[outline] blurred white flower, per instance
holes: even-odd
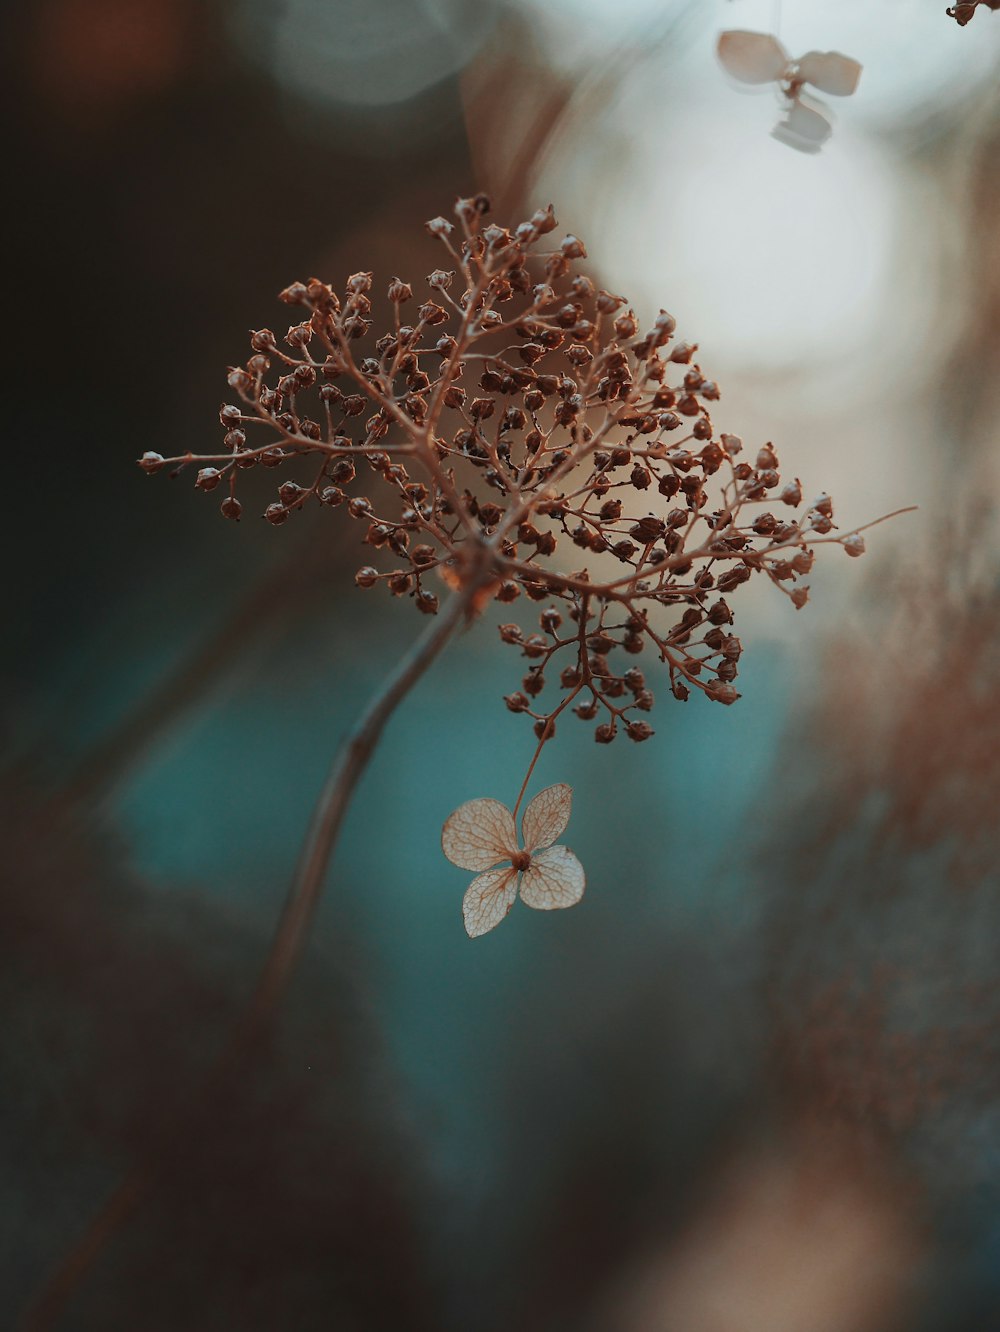
[[[774,82],[788,101],[785,116],[774,129],[772,136],[801,151],[815,154],[830,135],[832,128],[822,103],[803,95],[802,88],[807,84],[834,96],[849,96],[856,90],[861,72],[860,63],[837,52],[810,51],[798,60],[792,60],[776,37],[768,34],[737,30],[720,33],[717,48],[719,60],[730,75],[741,83],[756,85]]]
[[[487,933],[507,916],[518,894],[529,907],[546,911],[576,905],[585,889],[585,873],[578,859],[567,847],[554,844],[569,822],[573,789],[564,783],[543,789],[526,807],[521,826],[523,847],[519,847],[513,815],[503,803],[489,798],[474,799],[460,806],[447,820],[442,830],[442,848],[448,859],[461,868],[480,871],[463,896],[463,914],[466,931],[471,938]]]
[[[829,137],[833,127],[814,101],[800,96],[789,104],[784,117],[772,130],[772,137],[802,152],[817,153]]]

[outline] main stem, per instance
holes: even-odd
[[[72,1295],[120,1227],[152,1189],[167,1157],[178,1150],[203,1113],[205,1102],[213,1099],[241,1066],[274,1013],[294,971],[322,893],[324,881],[351,798],[392,713],[443,648],[465,612],[471,594],[464,590],[446,603],[363,712],[340,747],[308,826],[299,862],[248,1010],[215,1069],[188,1111],[161,1132],[157,1146],[120,1183],[50,1277],[21,1324],[25,1332],[45,1332],[53,1326]]]
[[[293,971],[322,892],[324,878],[353,792],[392,713],[440,652],[467,609],[468,594],[459,592],[446,603],[364,711],[338,752],[309,824],[295,876],[252,1001],[248,1022],[252,1028],[270,1017]]]

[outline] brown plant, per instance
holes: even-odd
[[[756,574],[765,576],[798,607],[805,605],[815,546],[833,542],[855,557],[865,550],[861,529],[838,532],[829,495],[805,504],[799,479],[783,481],[771,442],[745,457],[739,436],[718,432],[709,413],[721,390],[696,364],[697,345],[675,340],[675,320],[663,310],[645,331],[624,298],[599,289],[575,267],[587,251],[575,235],[548,242],[557,225],[551,205],[511,231],[489,221],[489,201],[481,195],[456,203],[457,226],[441,216],[426,224],[455,267],[428,274],[428,299],[415,301],[412,285],[395,277],[387,286],[386,332],[375,332],[372,273],[353,274],[342,296],[318,279],[291,284],[280,297],[306,314],[280,341],[269,328],[252,332],[250,359],[228,373],[239,402],[223,405],[224,452],[165,459],[149,452],[139,461],[148,472],[195,465],[200,490],[226,489],[221,512],[237,520],[244,510],[236,491],[242,470],[280,469],[283,479],[263,516],[277,526],[311,503],[342,509],[363,526],[362,544],[390,558],[357,569],[359,588],[383,586],[427,615],[437,614],[439,582],[461,591],[470,616],[491,600],[545,602],[535,626],[501,623],[500,637],[526,660],[519,688],[505,697],[509,710],[532,717],[539,750],[555,733],[556,719],[570,706],[604,744],[623,731],[637,743],[652,735],[653,691],[635,659],[651,644],[677,700],[697,689],[714,702],[733,703],[742,648],[729,599]],[[557,670],[559,700],[540,699]]]
[[[948,16],[953,17],[960,26],[965,26],[970,22],[980,4],[985,4],[993,11],[1000,9],[1000,0],[965,0],[965,2],[957,4],[946,9]]]

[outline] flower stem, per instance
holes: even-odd
[[[279,1000],[295,966],[322,891],[323,883],[351,797],[392,713],[437,656],[465,613],[469,598],[467,591],[452,596],[369,704],[339,750],[313,814],[300,855],[299,864],[255,992],[248,1020],[253,1025],[267,1019]]]
[[[368,705],[340,747],[311,818],[290,888],[251,1001],[221,1058],[184,1113],[162,1127],[151,1150],[119,1184],[53,1272],[19,1326],[26,1332],[42,1332],[53,1327],[73,1294],[116,1233],[152,1190],[167,1162],[176,1157],[205,1114],[206,1103],[215,1104],[256,1045],[281,1000],[301,954],[322,893],[324,881],[351,798],[393,712],[437,656],[461,620],[475,587],[455,595],[436,616]]]

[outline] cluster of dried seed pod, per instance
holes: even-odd
[[[228,372],[235,401],[222,406],[223,448],[217,455],[141,458],[147,472],[196,466],[198,489],[223,490],[222,513],[236,519],[243,511],[236,484],[247,469],[275,469],[283,477],[263,516],[277,526],[309,504],[344,509],[371,553],[355,576],[359,588],[385,587],[429,615],[437,612],[443,583],[464,597],[471,615],[492,599],[506,605],[522,598],[542,604],[537,632],[506,622],[499,633],[527,659],[521,689],[507,697],[508,708],[533,718],[540,746],[554,733],[556,718],[570,703],[603,743],[623,732],[638,742],[649,737],[653,691],[637,659],[646,648],[662,663],[675,698],[699,690],[715,702],[733,703],[742,644],[732,631],[732,597],[753,576],[764,576],[801,607],[816,544],[836,541],[852,556],[865,550],[861,532],[838,533],[828,495],[805,504],[798,479],[783,479],[771,443],[746,453],[738,436],[717,431],[710,413],[721,391],[696,363],[697,346],[675,339],[675,320],[663,310],[645,329],[624,299],[600,289],[577,266],[587,253],[577,236],[554,239],[557,223],[550,206],[511,230],[489,221],[489,201],[479,196],[456,202],[456,224],[441,216],[426,224],[452,267],[432,270],[422,293],[395,277],[380,295],[367,271],[350,276],[342,293],[318,279],[291,284],[280,298],[303,314],[281,339],[268,329],[253,331],[248,361]],[[547,708],[539,700],[551,675],[558,681],[560,700]]]

